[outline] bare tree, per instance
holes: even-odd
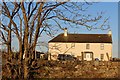
[[[4,1],[1,3],[2,7],[2,11],[3,19],[0,24],[1,24],[0,31],[1,37],[6,45],[8,46],[8,53],[11,54],[11,35],[16,35],[16,36],[19,41],[19,58],[22,63],[23,59],[23,54],[25,54],[24,69],[24,78],[28,78],[29,76],[29,66],[31,59],[34,59],[34,53],[39,36],[44,32],[48,35],[52,36],[55,33],[59,30],[64,28],[65,27],[60,24],[68,25],[72,28],[78,27],[78,26],[81,27],[81,26],[85,27],[89,30],[96,29],[100,29],[105,30],[109,28],[109,25],[107,24],[108,18],[104,18],[103,16],[103,12],[98,13],[95,17],[89,14],[86,14],[84,13],[93,3],[88,4],[90,3],[72,2],[4,2]],[[8,23],[4,22],[8,19]],[[77,25],[76,26],[72,26],[75,25]],[[5,37],[6,35],[7,37],[7,38]]]

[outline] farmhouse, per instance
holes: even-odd
[[[70,55],[80,60],[84,60],[89,61],[98,59],[97,60],[107,61],[111,59],[112,57],[112,35],[110,30],[107,34],[69,34],[67,33],[67,29],[65,29],[64,33],[60,34],[51,40],[50,40],[48,44],[49,44],[49,54],[48,59],[51,60],[57,60],[59,59],[59,55],[64,55],[65,57],[65,55],[69,56]]]

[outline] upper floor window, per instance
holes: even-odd
[[[86,49],[90,49],[90,44],[86,44]]]
[[[71,48],[75,48],[75,43],[71,43]]]
[[[104,51],[104,44],[102,43],[100,47],[102,51],[103,49]]]

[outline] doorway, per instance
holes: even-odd
[[[82,52],[83,61],[84,60],[89,61],[93,60],[93,52]]]

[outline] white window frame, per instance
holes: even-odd
[[[101,50],[104,50],[104,44],[102,42],[100,46]]]

